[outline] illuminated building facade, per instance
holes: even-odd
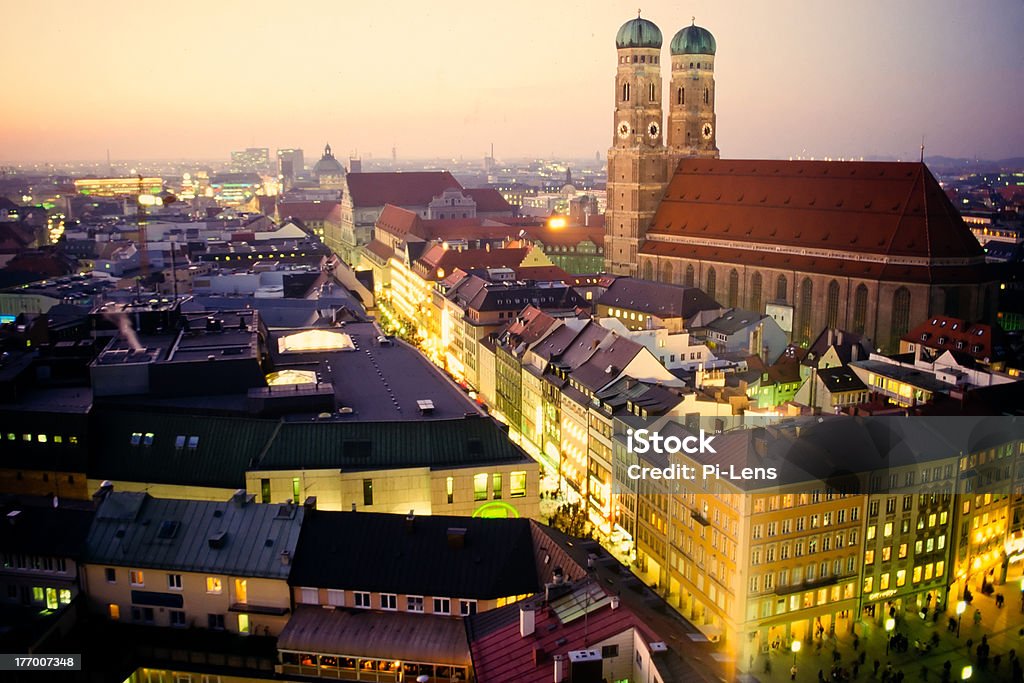
[[[74,181],[75,190],[80,194],[101,197],[111,197],[132,196],[142,194],[156,195],[163,191],[163,179],[159,177],[143,177],[140,181],[139,177],[130,178],[92,178],[78,179]]]

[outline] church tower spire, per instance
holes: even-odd
[[[717,47],[715,39],[709,31],[696,25],[695,22],[677,32],[670,43],[671,59],[671,73],[669,98],[668,143],[671,167],[670,174],[680,158],[691,156],[718,158],[715,100],[714,62]]]
[[[660,58],[663,39],[660,29],[651,21],[642,18],[638,17],[623,24],[616,35],[617,65],[615,80],[612,143],[608,156],[605,267],[608,272],[623,275],[636,275],[637,252],[662,196],[667,180],[667,168],[663,138],[662,80]]]

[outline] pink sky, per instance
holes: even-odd
[[[0,161],[103,159],[108,148],[114,158],[226,158],[230,150],[248,146],[303,147],[309,160],[330,140],[338,155],[390,156],[393,144],[402,158],[433,156],[481,157],[493,141],[498,158],[529,156],[591,157],[611,144],[615,31],[636,13],[636,4],[600,1],[434,2],[308,0],[300,3],[181,1],[167,5],[109,0],[98,3],[53,0],[7,4],[1,63],[7,89],[0,119]],[[770,2],[657,1],[643,4],[644,16],[661,26],[666,64],[671,36],[694,16],[717,37],[718,142],[724,157],[871,156],[916,157],[923,133],[929,154],[999,158],[1024,155],[1024,47],[1024,3],[1019,0],[869,0],[860,3],[777,0]]]

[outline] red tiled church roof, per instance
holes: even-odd
[[[726,240],[805,248],[823,248],[877,255],[941,258],[982,257],[983,251],[924,163],[791,161],[708,159],[684,159],[679,165],[648,231],[649,237],[672,235],[704,240]],[[647,243],[643,253],[656,253]]]

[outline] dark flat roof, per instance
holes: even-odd
[[[536,573],[529,519],[489,519],[435,515],[414,517],[410,523],[403,514],[313,511],[307,515],[289,582],[293,585],[483,600],[532,593],[542,589]],[[463,547],[449,547],[448,529],[464,529]]]

